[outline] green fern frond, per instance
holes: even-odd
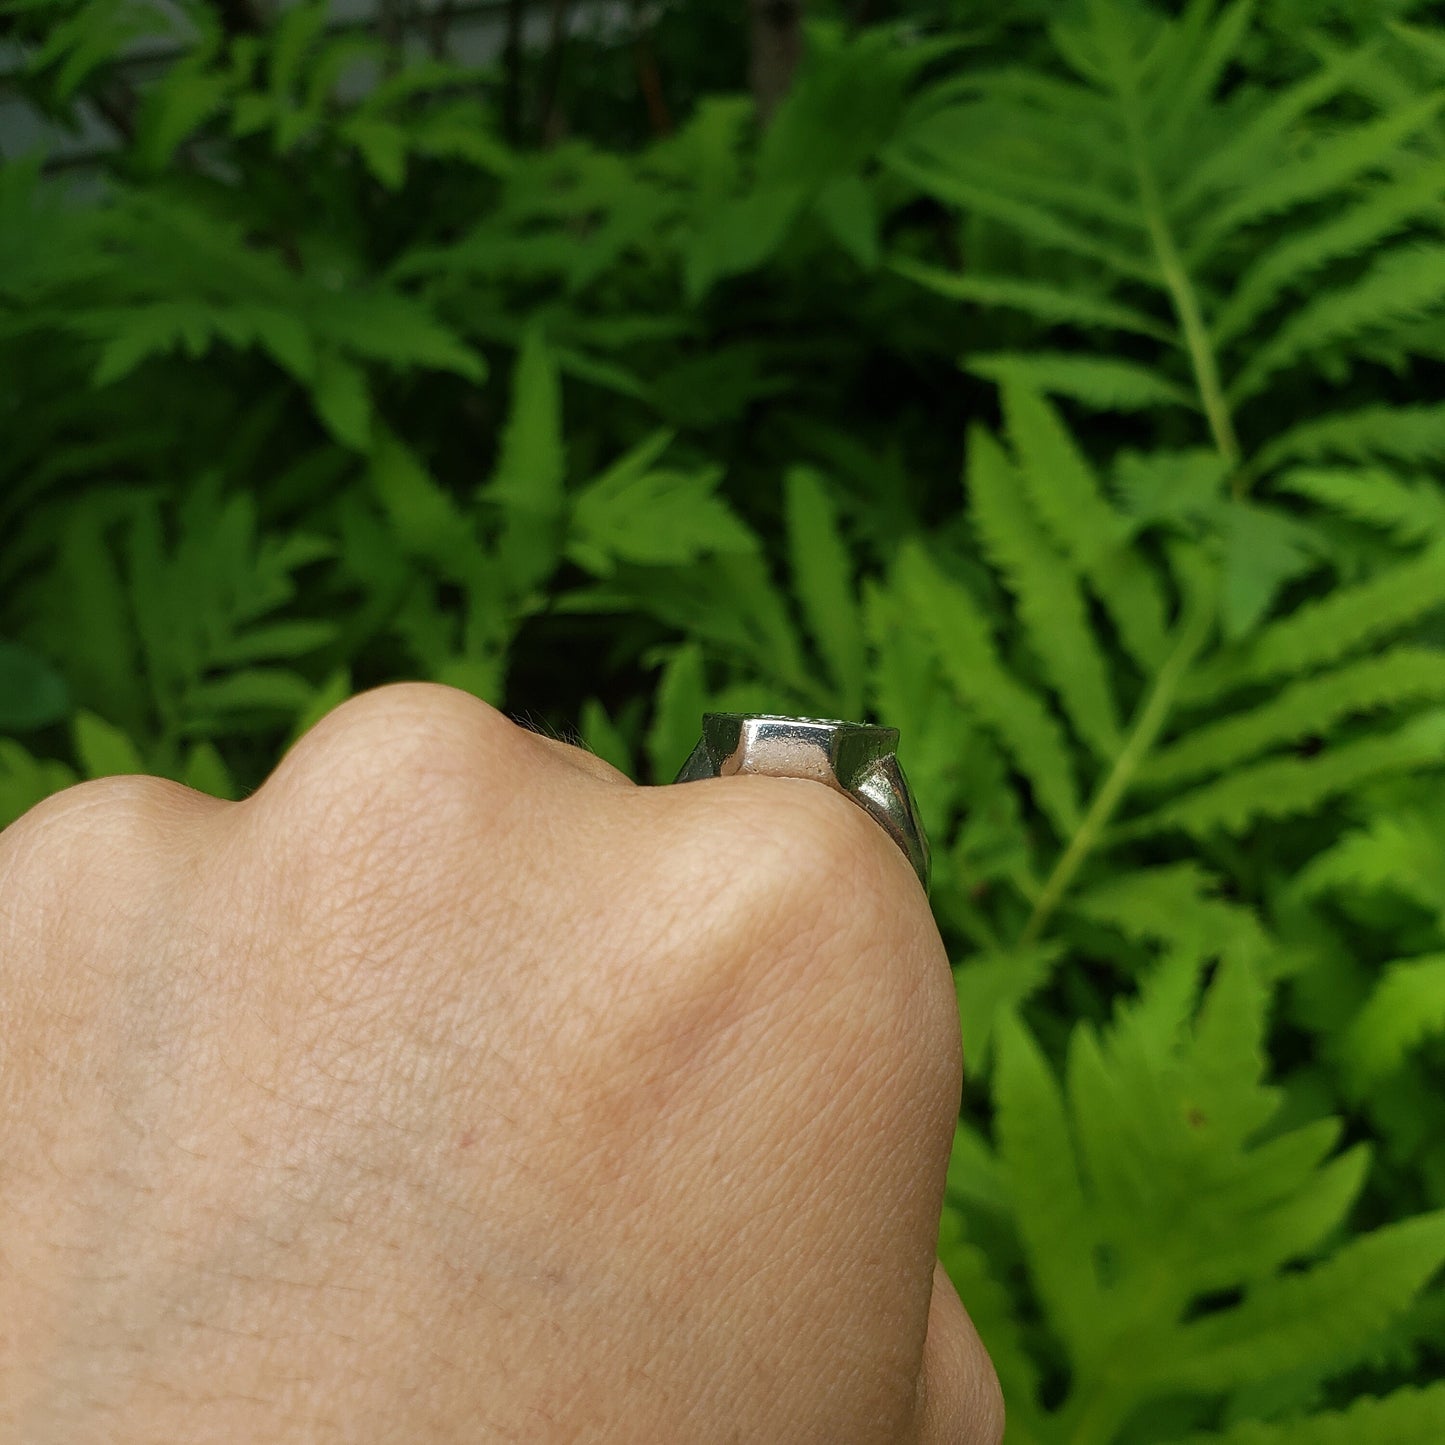
[[[1116,1038],[1108,1054],[1086,1033],[1076,1036],[1069,1058],[1069,1094],[1084,1169],[1101,1234],[1109,1241],[1115,1264],[1111,1303],[1118,1312],[1144,1308],[1141,1294],[1171,1323],[1187,1311],[1191,1298],[1269,1275],[1314,1252],[1343,1223],[1364,1182],[1370,1151],[1362,1146],[1327,1160],[1341,1133],[1338,1120],[1320,1120],[1247,1149],[1242,1138],[1276,1111],[1272,1093],[1257,1086],[1259,1041],[1246,1034],[1228,1036],[1232,1047],[1219,1052],[1206,1042],[1209,1008],[1220,1003],[1247,971],[1230,967],[1209,996],[1193,1036],[1160,1057],[1128,1057],[1129,1043]],[[1171,1185],[1144,1178],[1140,1167],[1154,1150],[1169,1160],[1168,1169],[1208,1180],[1208,1207]],[[1181,1348],[1168,1331],[1159,1339],[1161,1358],[1172,1359]],[[1180,1130],[1176,1110],[1194,1120],[1194,1140]],[[1154,1096],[1146,1105],[1131,1100],[1131,1091],[1153,1088]],[[1110,1130],[1110,1117],[1122,1120],[1121,1137]],[[1250,1016],[1231,1010],[1229,1016],[1248,1026]],[[1243,1231],[1224,1222],[1249,1220]],[[1238,1001],[1248,1010],[1247,996],[1235,989]]]
[[[1241,1305],[1183,1326],[1178,1333],[1179,1350],[1159,1366],[1159,1383],[1173,1388],[1204,1391],[1234,1389],[1303,1368],[1323,1376],[1360,1362],[1445,1262],[1445,1214],[1445,1210],[1394,1223],[1353,1239],[1325,1261],[1304,1272],[1264,1282],[1251,1289]]]
[[[1097,1324],[1103,1300],[1094,1268],[1095,1233],[1061,1091],[1038,1047],[1025,1029],[1013,1019],[1005,1019],[997,1029],[998,1055],[994,1094],[998,1114],[997,1153],[1009,1181],[1015,1223],[1035,1288],[1074,1359],[1087,1358],[1101,1347]],[[1071,1248],[1059,1248],[1062,1240],[1071,1241]]]
[[[961,362],[966,370],[997,383],[1019,382],[1044,393],[1062,396],[1098,411],[1128,413],[1150,411],[1163,405],[1196,409],[1195,396],[1148,366],[1107,356],[1038,351],[1023,353],[1000,352],[967,354]]]
[[[1061,941],[1051,940],[1045,943],[1021,948],[981,952],[957,966],[953,972],[966,1066],[971,1076],[978,1076],[988,1067],[995,1026],[1004,1015],[1018,1009],[1049,982],[1065,950]]]
[[[1006,66],[960,78],[961,93],[976,96],[980,94],[995,98],[1005,98],[1024,103],[1032,110],[1044,112],[1074,127],[1076,132],[1114,124],[1116,120],[1110,99],[1091,87],[1043,69],[1018,66]]]
[[[1101,29],[1107,28],[1105,37],[1112,38],[1117,27],[1108,24],[1115,18],[1112,11],[1102,6],[1095,6],[1077,19],[1067,15],[1061,18],[1051,27],[1050,38],[1063,60],[1080,78],[1094,86],[1106,86],[1109,77],[1106,57],[1101,51]],[[1138,52],[1145,48],[1145,35],[1131,28],[1124,33],[1131,53],[1129,57],[1131,65],[1139,63]]]
[[[1279,1422],[1247,1421],[1219,1433],[1192,1435],[1169,1445],[1366,1445],[1433,1445],[1445,1437],[1445,1383],[1418,1389],[1404,1388],[1382,1398],[1359,1397],[1345,1410],[1311,1414]]]
[[[1003,384],[1001,397],[1007,434],[1021,465],[1022,477],[1031,502],[1057,544],[1082,571],[1089,572],[1101,559],[1118,550],[1129,534],[1127,523],[1109,504],[1089,464],[1054,407],[1026,383],[1012,380]],[[1158,631],[1163,636],[1162,614]]]
[[[1009,277],[955,272],[901,258],[890,263],[891,269],[936,293],[955,299],[1022,311],[1050,323],[1106,327],[1167,340],[1170,333],[1142,311],[1092,295],[1080,288],[1069,288]]]
[[[39,606],[32,635],[42,651],[56,657],[69,653],[69,680],[73,692],[136,737],[150,726],[152,689],[134,624],[130,586],[110,541],[108,519],[99,508],[76,508],[60,541],[50,575],[38,594]]]
[[[709,553],[746,553],[757,549],[757,538],[716,493],[721,474],[714,468],[692,471],[659,464],[673,434],[664,431],[645,439],[571,496],[567,532],[567,556],[596,575],[611,576],[620,562],[649,566],[684,566]]]
[[[1073,562],[1105,609],[1123,645],[1147,675],[1160,665],[1169,647],[1164,605],[1156,577],[1128,541],[1128,522],[1109,504],[1093,471],[1055,409],[1035,389],[1013,379],[1004,384],[1002,397],[1007,429],[1031,503],[1056,546]]]
[[[980,722],[988,728],[1034,790],[1040,806],[1061,837],[1070,835],[1079,820],[1077,792],[1067,744],[1057,722],[1035,693],[1019,682],[1001,663],[984,614],[963,585],[946,576],[917,542],[902,545],[894,563],[894,583],[905,597],[910,615],[923,620],[933,635],[940,662],[954,690]]]
[[[1142,229],[1137,205],[1110,182],[1108,153],[1101,159],[1098,150],[1100,139],[1097,128],[1081,127],[1073,120],[1015,107],[987,105],[937,115],[929,132],[911,142],[927,157],[960,181],[1022,204],[1041,207],[1068,225],[1086,224],[1101,232],[1095,244],[1107,244],[1118,258],[1128,257],[1127,245]],[[1129,275],[1131,264],[1126,259],[1120,274]]]
[[[290,712],[294,700],[311,691],[298,675],[281,668],[251,669],[236,682],[209,676],[217,647],[234,646],[254,629],[255,620],[290,601],[297,590],[291,573],[307,563],[330,555],[335,548],[326,540],[297,533],[278,536],[258,535],[254,498],[243,493],[223,500],[212,487],[196,488],[180,511],[180,537],[174,549],[165,546],[160,509],[153,506],[139,513],[130,527],[126,551],[135,616],[153,686],[161,703],[174,709],[174,724],[184,730],[200,730],[220,712],[269,706]],[[318,622],[312,633],[335,635],[336,624]],[[269,700],[251,697],[247,676]]]
[[[1349,832],[1312,860],[1296,879],[1296,888],[1303,897],[1318,897],[1337,890],[1393,894],[1412,901],[1445,923],[1445,839],[1435,815],[1436,799],[1427,793],[1418,808],[1393,810],[1373,816],[1364,827]]]
[[[1240,188],[1230,201],[1203,218],[1193,232],[1186,256],[1197,266],[1240,228],[1281,214],[1300,205],[1328,199],[1362,175],[1388,168],[1397,156],[1402,143],[1434,119],[1445,97],[1434,93],[1412,104],[1336,133],[1318,144],[1301,159],[1271,168]]]
[[[360,357],[396,366],[411,365],[449,371],[476,383],[484,379],[487,371],[483,357],[437,320],[422,305],[409,296],[375,287],[356,288],[339,297],[319,292],[305,299],[304,319],[323,337]]]
[[[1369,1152],[1361,1147],[1331,1158],[1341,1127],[1331,1118],[1259,1136],[1280,1109],[1280,1092],[1262,1083],[1269,988],[1246,960],[1227,960],[1199,998],[1199,960],[1168,960],[1146,981],[1138,1001],[1118,1006],[1114,1023],[1102,1037],[1086,1024],[1075,1028],[1069,1047],[1066,1091],[1061,1091],[1028,1032],[1012,1018],[1000,1025],[996,1087],[998,1155],[1031,1278],[1050,1324],[1068,1350],[1069,1395],[1052,1420],[1060,1439],[1112,1440],[1141,1404],[1177,1394],[1230,1395],[1247,1383],[1267,1384],[1306,1370],[1318,1379],[1365,1358],[1445,1259],[1445,1213],[1421,1216],[1361,1238],[1301,1270],[1287,1267],[1312,1256],[1339,1227],[1364,1181]],[[1243,1289],[1243,1302],[1197,1313],[1203,1300],[1220,1291]]]
[[[1393,962],[1348,1029],[1342,1042],[1343,1055],[1358,1088],[1363,1089],[1382,1077],[1399,1069],[1410,1052],[1431,1036],[1445,1033],[1445,954],[1435,954]]]
[[[314,685],[291,670],[278,667],[250,667],[231,671],[223,676],[198,680],[188,689],[185,700],[188,712],[198,715],[180,728],[182,736],[202,735],[215,729],[215,718],[261,710],[295,717],[300,713],[314,697]]]
[[[1170,198],[1171,216],[1180,217],[1197,208],[1208,207],[1219,194],[1236,193],[1269,170],[1281,137],[1290,134],[1301,119],[1339,95],[1359,71],[1368,55],[1367,50],[1344,54],[1316,72],[1278,91],[1262,108],[1241,125],[1231,128],[1228,140],[1185,171],[1174,186]]]
[[[1217,832],[1236,835],[1258,820],[1311,813],[1325,802],[1377,778],[1417,772],[1440,764],[1445,758],[1445,712],[1437,711],[1420,715],[1395,730],[1332,746],[1313,759],[1274,758],[1244,768],[1179,798],[1121,830],[1132,837],[1177,828],[1194,837],[1207,837]]]
[[[1285,460],[1311,460],[1338,457],[1368,462],[1384,458],[1409,463],[1445,460],[1445,404],[1406,406],[1377,405],[1306,421],[1289,428],[1261,449],[1254,466],[1262,472]]]
[[[1383,253],[1364,276],[1352,284],[1322,293],[1290,318],[1251,359],[1226,390],[1229,400],[1236,405],[1258,394],[1270,377],[1318,349],[1356,338],[1385,325],[1409,323],[1433,314],[1445,300],[1445,246],[1414,245]]]
[[[1192,547],[1180,546],[1174,550],[1183,596],[1180,616],[1170,637],[1168,653],[1159,664],[1131,719],[1127,739],[1090,799],[1086,815],[1051,868],[1043,885],[1032,898],[1032,906],[1019,941],[1033,943],[1063,900],[1077,872],[1099,845],[1128,791],[1139,762],[1149,754],[1176,700],[1178,687],[1210,633],[1215,613],[1212,582],[1202,555]]]
[[[1329,130],[1322,111],[1369,67],[1371,46],[1337,57],[1269,99],[1216,96],[1222,73],[1254,34],[1252,0],[1220,6],[1201,0],[1174,20],[1097,0],[1052,29],[1056,46],[1081,79],[1075,82],[1005,72],[975,80],[976,101],[937,110],[900,135],[888,161],[897,172],[968,215],[991,221],[1018,240],[1083,262],[1062,288],[1033,274],[915,278],[956,299],[1021,309],[1047,326],[1092,325],[1161,342],[1157,357],[1041,350],[970,354],[964,368],[990,380],[1023,379],[1039,390],[1099,411],[1156,413],[1175,406],[1203,413],[1213,445],[1232,470],[1241,462],[1233,405],[1259,397],[1276,375],[1353,340],[1361,357],[1382,342],[1394,354],[1411,345],[1406,329],[1436,314],[1442,299],[1435,254],[1422,247],[1381,260],[1366,278],[1313,299],[1262,347],[1250,352],[1247,330],[1282,293],[1331,260],[1356,254],[1436,205],[1428,178],[1438,167],[1418,159],[1416,137],[1437,118],[1445,93],[1390,104],[1368,120]],[[1246,228],[1281,217],[1284,237],[1241,286],[1233,254],[1225,278],[1207,274],[1218,251]],[[1170,304],[1174,324],[1153,324],[1143,292]],[[1236,491],[1286,453],[1272,447],[1237,482]],[[1219,346],[1233,343],[1234,387],[1224,387]],[[1178,353],[1187,358],[1192,386],[1178,379]],[[1363,179],[1376,177],[1368,196],[1355,200]]]
[[[1166,100],[1158,120],[1156,143],[1160,153],[1168,153],[1184,139],[1214,94],[1226,69],[1234,62],[1254,20],[1257,0],[1237,0],[1216,16],[1214,4],[1193,4],[1169,32],[1169,60],[1150,88]]]
[[[1377,656],[1360,658],[1330,672],[1300,680],[1256,708],[1217,719],[1192,730],[1142,763],[1137,778],[1142,786],[1170,787],[1207,774],[1224,774],[1264,752],[1313,737],[1326,736],[1337,723],[1365,712],[1445,698],[1445,652],[1405,644]]]
[[[964,208],[968,211],[1006,224],[1010,229],[1049,249],[1060,250],[1091,260],[1129,280],[1157,284],[1158,276],[1144,249],[1127,250],[1101,240],[1096,229],[1062,218],[1045,206],[972,181],[935,163],[898,150],[885,152],[884,159],[895,173],[923,192]]]
[[[509,412],[501,436],[492,476],[476,492],[477,497],[501,509],[502,534],[496,560],[512,594],[519,597],[547,577],[556,563],[565,508],[564,488],[567,466],[562,420],[561,381],[556,359],[538,324],[527,328],[514,362]]]
[[[840,716],[853,718],[862,714],[865,685],[866,658],[863,623],[854,588],[852,559],[840,532],[835,511],[824,477],[807,467],[793,467],[785,478],[785,515],[795,594],[837,690]]]
[[[1221,898],[1222,881],[1208,874],[1198,862],[1189,861],[1152,868],[1136,868],[1100,883],[1073,899],[1070,910],[1137,941],[1163,943],[1178,957],[1200,962],[1219,956],[1243,954],[1268,974],[1279,945],[1268,936],[1255,909]]]
[[[713,704],[708,689],[703,648],[693,639],[670,649],[660,657],[660,675],[653,714],[644,742],[651,775],[657,781],[671,781],[694,747],[698,716]]]
[[[1403,228],[1414,218],[1434,210],[1445,187],[1445,170],[1436,162],[1417,167],[1408,175],[1372,188],[1363,199],[1321,223],[1299,231],[1291,231],[1261,254],[1245,271],[1215,315],[1210,331],[1217,345],[1224,345],[1243,335],[1288,288],[1300,286],[1328,262],[1357,255]]]
[[[453,582],[463,582],[475,573],[484,555],[474,523],[432,476],[424,464],[394,433],[382,430],[375,437],[366,479],[391,528],[396,544],[409,555],[424,560]]]
[[[1401,542],[1418,543],[1445,532],[1445,501],[1436,482],[1425,478],[1408,480],[1385,468],[1342,468],[1300,467],[1273,478],[1272,486],[1310,499],[1329,511],[1389,531]]]
[[[1360,582],[1341,587],[1260,630],[1241,653],[1199,670],[1182,691],[1185,700],[1192,703],[1212,701],[1233,689],[1315,670],[1348,655],[1352,651],[1387,637],[1445,603],[1445,542],[1437,541],[1414,557]]]
[[[1338,1143],[1342,1128],[1338,1120],[1326,1118],[1261,1144],[1252,1153],[1253,1173],[1236,1178],[1214,1198],[1205,1232],[1211,1236],[1209,1266],[1226,1285],[1242,1279],[1255,1279],[1310,1255],[1344,1227],[1369,1174],[1371,1149],[1359,1144],[1330,1159],[1326,1158]],[[1301,1192],[1291,1184],[1313,1171],[1311,1187]],[[1249,1221],[1244,1231],[1229,1228],[1228,1219]]]
[[[958,765],[960,753],[967,749],[970,759],[981,765],[980,793],[1012,799],[1002,758],[980,729],[960,725],[958,710],[939,665],[932,639],[917,627],[914,615],[904,609],[897,590],[865,577],[860,588],[865,632],[873,656],[868,693],[873,715],[895,721],[908,741],[907,767],[930,838],[943,835],[949,814],[966,779]]]
[[[1109,758],[1119,749],[1120,733],[1105,660],[1095,642],[1083,597],[1063,557],[1032,518],[1016,474],[1001,446],[982,427],[970,431],[967,480],[971,515],[988,556],[1002,574],[1016,600],[1025,635],[1075,732],[1101,757]]]

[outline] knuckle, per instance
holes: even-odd
[[[343,783],[356,775],[383,778],[412,770],[424,772],[440,752],[454,750],[465,740],[486,736],[490,724],[499,728],[512,726],[500,713],[475,696],[442,684],[397,682],[370,689],[343,701],[314,724],[293,746],[273,775],[273,780],[296,773],[325,780],[340,779]]]
[[[51,929],[101,916],[113,921],[148,897],[169,872],[187,822],[206,810],[202,795],[169,780],[139,775],[96,779],[75,784],[42,800],[0,834],[0,922],[13,940],[22,922]],[[215,800],[204,800],[217,808],[232,806]]]
[[[845,864],[861,838],[851,814],[859,811],[853,803],[810,780],[745,774],[727,778],[709,779],[676,787],[671,795],[690,805],[686,826],[699,842],[726,858],[730,878],[740,871],[749,882],[786,878],[800,888],[808,874]]]
[[[94,845],[105,849],[119,843],[134,848],[153,847],[171,837],[178,823],[190,813],[203,796],[179,783],[151,776],[129,775],[94,779],[74,784],[39,802],[0,835],[6,847],[31,853]]]
[[[679,852],[678,864],[693,881],[692,894],[713,918],[724,909],[749,920],[736,967],[786,971],[817,998],[844,998],[843,1027],[896,1036],[905,1031],[947,1061],[957,1047],[957,1010],[945,950],[926,902],[901,851],[866,812],[852,800],[811,780],[747,776],[689,784],[688,846]]]
[[[398,836],[406,843],[455,812],[455,805],[505,766],[505,755],[515,750],[514,725],[487,703],[461,690],[435,683],[392,683],[354,696],[332,710],[299,739],[247,805],[260,812],[280,812],[289,830],[299,830],[309,841],[354,839],[363,851],[375,848],[379,836]]]
[[[767,917],[779,942],[802,934],[812,943],[830,935],[850,940],[891,935],[931,920],[926,908],[916,906],[907,875],[908,865],[895,845],[859,805],[835,791],[810,780],[790,778],[742,777],[716,781],[707,802],[714,817],[699,829],[709,846],[733,861],[717,875],[733,893],[740,878],[748,895]]]
[[[758,856],[774,876],[756,883],[763,901],[758,913],[770,936],[759,940],[759,955],[801,983],[816,1044],[836,1059],[851,1060],[884,1091],[893,1091],[900,1107],[950,1115],[957,1110],[962,1067],[957,1004],[947,954],[927,904],[899,848],[861,807],[838,793],[806,780],[766,779],[790,786],[769,791],[751,828],[771,839]]]
[[[959,1102],[958,1019],[946,955],[905,860],[894,870],[887,851],[895,846],[858,805],[808,780],[743,776],[642,792],[641,859],[648,877],[633,893],[642,907],[612,912],[612,919],[626,918],[614,966],[592,969],[574,1017],[589,1023],[558,1038],[592,1137],[613,1142],[681,1100],[706,1109],[756,1077],[755,1109],[780,1129],[806,1128],[823,1100],[842,1117],[874,1120],[872,1133],[937,1146],[950,1133]],[[593,962],[611,952],[603,929],[590,952]]]
[[[484,870],[519,856],[503,844],[524,825],[527,808],[526,748],[515,725],[483,701],[456,688],[403,682],[362,693],[333,709],[295,744],[264,784],[240,807],[246,875],[259,914],[283,925],[306,951],[318,980],[344,997],[374,983],[438,978],[447,971],[463,919],[480,927],[501,927],[507,903],[473,887]]]

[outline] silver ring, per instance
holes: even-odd
[[[746,773],[817,780],[850,798],[874,819],[904,852],[928,894],[931,864],[929,845],[910,790],[895,752],[899,736],[898,729],[849,721],[737,713],[705,713],[701,738],[674,781],[679,783]]]

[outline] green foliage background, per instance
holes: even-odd
[[[1401,0],[1272,0],[874,5],[870,24],[820,4],[794,90],[765,130],[744,91],[745,29],[719,4],[666,14],[648,39],[677,127],[651,134],[626,47],[571,45],[564,137],[541,141],[534,65],[521,130],[501,120],[503,78],[325,30],[325,6],[303,4],[260,33],[229,33],[210,7],[188,3],[184,27],[138,0],[2,0],[30,102],[63,124],[86,96],[116,101],[116,57],[135,37],[172,29],[178,55],[133,96],[127,143],[89,179],[15,155],[0,165],[0,824],[76,778],[144,769],[232,798],[256,786],[288,740],[350,692],[400,676],[439,679],[585,743],[644,782],[670,781],[709,707],[881,719],[895,726],[936,852],[933,906],[954,960],[970,1074],[939,1247],[1000,1368],[1014,1445],[1227,1441],[1234,1445],[1438,1445],[1445,1435],[1445,932],[1445,30],[1433,6]]]

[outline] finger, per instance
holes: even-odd
[[[942,1264],[936,1261],[919,1390],[915,1445],[1000,1445],[1004,1434],[1004,1403],[992,1362]]]

